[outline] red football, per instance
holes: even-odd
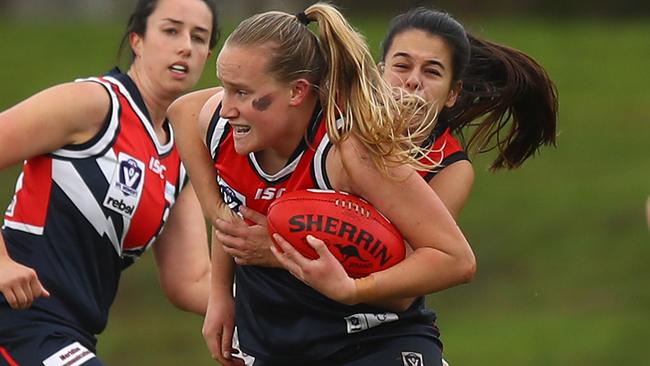
[[[278,233],[290,243],[303,255],[311,259],[318,258],[317,252],[306,242],[306,235],[311,235],[324,241],[328,248],[341,263],[351,277],[358,278],[391,267],[405,258],[405,246],[403,238],[395,226],[391,223],[369,203],[357,196],[341,192],[310,189],[290,192],[284,194],[270,205],[267,213],[268,229],[270,234]]]

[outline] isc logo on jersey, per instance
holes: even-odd
[[[107,193],[104,200],[103,205],[108,208],[127,217],[132,218],[139,202],[143,188],[145,167],[144,163],[122,152],[118,156],[118,161]]]

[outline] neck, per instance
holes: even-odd
[[[141,95],[150,117],[151,121],[150,121],[159,137],[165,134],[163,127],[166,117],[167,109],[176,96],[171,96],[165,95],[159,91],[161,89],[151,79],[147,74],[139,71],[135,65],[128,70],[127,74],[135,83]]]

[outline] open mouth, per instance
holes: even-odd
[[[232,125],[233,129],[233,131],[237,134],[244,134],[250,131],[250,126],[236,125]]]
[[[174,64],[169,68],[173,73],[180,74],[186,74],[188,71],[188,67],[184,65]]]

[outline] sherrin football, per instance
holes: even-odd
[[[318,258],[318,253],[306,242],[306,236],[311,235],[324,241],[330,251],[342,264],[348,274],[354,278],[364,277],[370,274],[391,267],[405,258],[405,246],[403,238],[395,226],[368,202],[357,196],[342,192],[310,189],[285,193],[270,205],[267,214],[268,229],[270,234],[278,233],[307,258],[314,259]]]

